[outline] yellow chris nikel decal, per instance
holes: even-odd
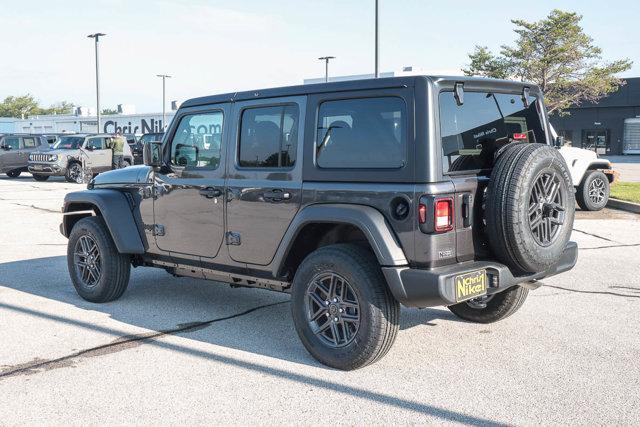
[[[456,298],[458,301],[484,295],[486,292],[487,287],[486,282],[486,271],[484,270],[474,272],[461,275],[455,277]]]

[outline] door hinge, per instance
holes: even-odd
[[[241,238],[240,233],[230,231],[226,233],[226,241],[227,245],[240,245],[241,243]]]
[[[153,232],[154,236],[164,236],[165,234],[165,227],[162,225],[158,224],[154,224],[154,227]]]

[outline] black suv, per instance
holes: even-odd
[[[145,165],[97,175],[87,190],[66,195],[61,231],[68,239],[68,267],[75,289],[86,301],[103,302],[119,299],[128,285],[131,265],[161,267],[173,274],[291,293],[293,322],[306,349],[322,363],[341,369],[354,369],[375,362],[389,350],[399,329],[400,304],[411,307],[447,306],[454,314],[469,321],[487,323],[512,315],[523,303],[529,291],[540,286],[538,280],[573,268],[577,258],[577,245],[569,241],[574,215],[574,197],[567,165],[550,143],[550,132],[540,90],[531,84],[487,79],[415,76],[289,87],[196,98],[183,103],[161,143],[144,145]]]

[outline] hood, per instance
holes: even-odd
[[[150,166],[138,165],[101,173],[92,180],[92,184],[93,188],[105,188],[127,186],[132,186],[149,183],[149,176],[152,170]]]

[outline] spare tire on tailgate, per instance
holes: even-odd
[[[487,236],[492,249],[497,258],[511,269],[514,274],[521,275],[545,271],[558,261],[569,239],[573,225],[575,206],[574,192],[567,165],[556,149],[546,145],[530,143],[528,144],[511,144],[505,147],[496,159],[487,190],[486,211]]]

